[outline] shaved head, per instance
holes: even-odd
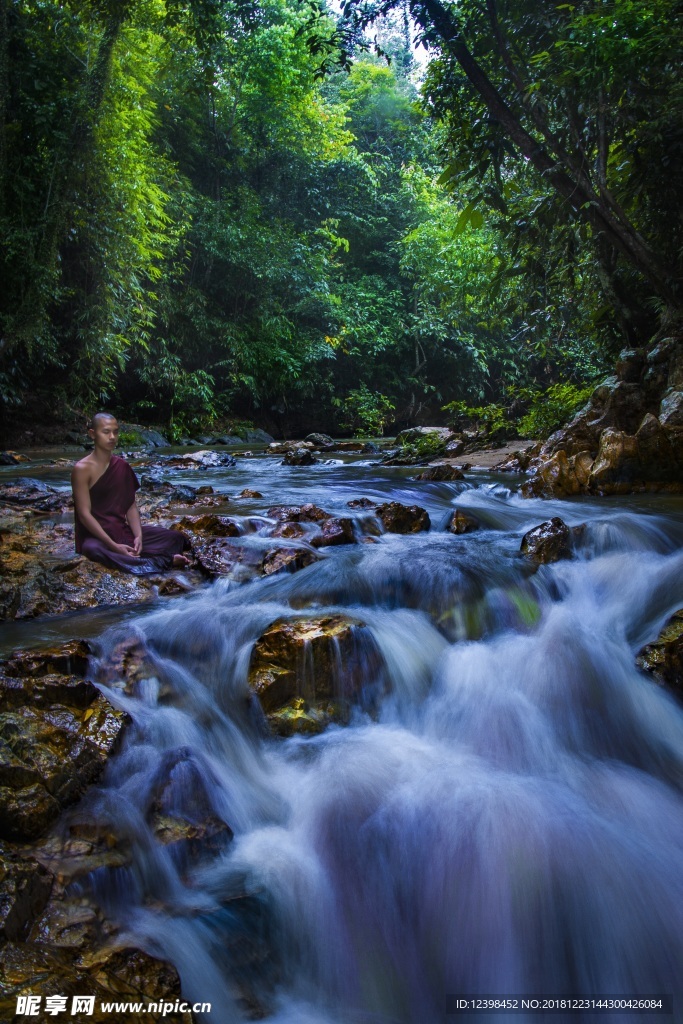
[[[98,425],[103,424],[105,421],[110,420],[116,421],[116,417],[111,413],[104,411],[99,411],[92,416],[90,425],[91,429],[96,429]]]

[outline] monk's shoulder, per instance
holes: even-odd
[[[74,464],[72,468],[72,479],[85,480],[89,482],[92,476],[94,468],[93,464],[88,455],[85,457]]]

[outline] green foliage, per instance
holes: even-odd
[[[118,445],[124,448],[137,446],[141,444],[141,437],[138,431],[126,431],[119,433]]]
[[[574,395],[606,368],[623,334],[641,341],[653,320],[652,284],[589,218],[601,204],[626,221],[662,265],[679,273],[683,239],[677,199],[681,175],[683,91],[676,69],[681,26],[667,21],[665,0],[646,5],[625,0],[547,8],[538,0],[429,6],[458,21],[459,34],[518,120],[571,176],[564,154],[576,153],[597,199],[579,209],[512,142],[460,68],[450,44],[418,3],[411,6],[436,54],[418,95],[405,10],[396,5],[376,27],[380,47],[393,61],[359,54],[350,68],[319,79],[319,58],[307,44],[311,11],[295,0],[130,0],[95,4],[82,0],[18,0],[4,7],[8,30],[0,38],[0,400],[14,410],[33,391],[73,405],[110,403],[167,423],[174,438],[238,417],[296,431],[299,426],[381,433],[388,424],[430,420],[446,407],[498,436],[515,427],[503,413],[510,395],[527,404],[524,431],[542,436],[574,409]],[[333,21],[322,13],[321,33],[334,33]],[[489,17],[497,6],[500,33]]]
[[[341,410],[343,419],[340,425],[343,430],[352,430],[357,436],[382,436],[386,425],[391,422],[394,406],[385,395],[377,392],[371,392],[366,385],[362,384],[358,389],[351,390],[345,399],[332,398],[333,405]]]
[[[412,440],[400,439],[401,455],[419,461],[427,460],[435,457],[443,453],[446,447],[446,443],[437,433],[428,433]]]
[[[532,400],[529,410],[519,421],[519,431],[522,437],[544,439],[561,427],[587,402],[595,386],[579,387],[569,382],[554,384],[543,392],[520,393],[519,397]]]
[[[503,435],[516,432],[514,421],[510,419],[507,409],[501,405],[493,403],[485,406],[473,407],[462,401],[456,401],[443,406],[443,410],[451,415],[451,423],[455,426],[461,426],[464,422],[478,429],[483,429],[490,439],[500,439]]]

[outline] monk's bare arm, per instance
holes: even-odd
[[[71,480],[75,510],[79,520],[92,536],[106,544],[109,549],[121,552],[125,546],[120,545],[113,541],[92,514],[89,487],[89,475],[87,465],[76,464],[72,469]],[[129,553],[127,547],[124,553]]]
[[[142,529],[139,511],[135,499],[125,515],[134,537],[134,543],[133,547],[136,554],[140,553],[142,549]]]

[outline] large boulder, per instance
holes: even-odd
[[[334,445],[334,440],[329,435],[322,433],[310,433],[305,439],[305,441],[312,444],[316,448],[321,448],[323,449],[328,448]]]
[[[396,438],[396,444],[409,444],[417,442],[426,437],[434,437],[446,443],[453,438],[454,431],[448,427],[424,426],[418,426],[400,431]]]
[[[271,444],[275,439],[267,432],[260,428],[244,428],[239,431],[245,443],[249,444],[262,445]]]
[[[286,452],[282,464],[286,466],[306,466],[314,464],[319,461],[308,449],[299,447]]]
[[[296,732],[319,732],[332,721],[347,722],[352,704],[357,703],[370,710],[387,685],[383,662],[373,637],[364,622],[343,615],[326,615],[275,621],[254,645],[249,670],[250,687],[258,698],[273,731],[283,736]]]
[[[381,522],[385,532],[407,534],[430,530],[430,519],[426,510],[418,505],[407,506],[394,501],[378,504],[375,508],[375,513]]]
[[[526,557],[537,564],[543,564],[552,563],[562,559],[570,558],[572,553],[572,535],[570,529],[560,517],[554,517],[527,532],[522,539],[520,550]]]
[[[572,496],[586,490],[594,460],[589,452],[583,451],[569,457],[561,448],[545,461],[541,462],[536,471],[522,486],[522,495],[528,497]]]

